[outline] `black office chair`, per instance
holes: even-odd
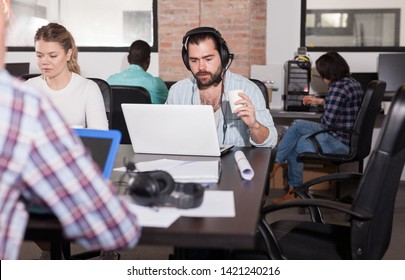
[[[353,203],[350,208],[345,203],[321,199],[300,199],[267,206],[262,209],[262,217],[259,223],[259,230],[257,247],[255,251],[237,251],[233,254],[235,258],[254,259],[264,258],[277,259],[369,259],[382,259],[389,246],[392,231],[395,200],[405,162],[405,84],[398,89],[385,120],[376,144],[366,168],[363,174],[357,173],[361,177]],[[326,223],[317,217],[311,216],[311,220],[280,220],[279,215],[276,222],[269,223],[272,214],[278,210],[294,207],[310,207],[308,206],[332,209],[349,217],[348,222],[332,224]],[[338,178],[342,179],[344,173],[336,174]],[[329,180],[331,176],[325,176],[325,180]],[[352,178],[348,172],[347,178]]]
[[[113,108],[112,91],[110,86],[105,80],[98,78],[87,78],[97,83],[103,96],[103,97],[105,108],[106,113],[109,124],[109,127],[111,130],[112,126],[112,114]]]
[[[112,106],[113,108],[112,100],[111,96],[112,94],[110,86],[105,80],[98,78],[87,78],[97,83],[103,96],[107,118],[109,123],[109,127],[111,130],[112,116]],[[25,80],[39,76],[40,74],[24,74],[19,77],[20,79]]]
[[[124,116],[122,111],[121,104],[126,103],[134,103],[151,104],[151,98],[149,92],[145,88],[136,86],[121,86],[111,85],[112,95],[113,104],[112,129],[116,129],[121,131],[122,135],[121,144],[131,144],[131,143]]]
[[[164,81],[165,85],[166,85],[168,90],[170,89],[172,85],[173,85],[178,81]]]
[[[333,164],[336,168],[336,172],[340,173],[340,166],[345,163],[358,162],[358,172],[363,172],[363,160],[369,155],[371,148],[373,131],[375,122],[380,109],[386,86],[384,81],[375,80],[370,82],[366,90],[361,107],[356,118],[356,120],[352,130],[334,129],[326,129],[315,133],[308,137],[313,142],[316,152],[305,152],[298,155],[298,161],[306,163],[312,163]],[[342,131],[350,134],[351,139],[350,154],[336,154],[324,153],[320,145],[316,139],[316,136],[321,133],[327,133],[331,131]],[[336,199],[340,198],[340,183],[336,181],[334,197]]]
[[[259,88],[261,91],[263,95],[265,100],[267,110],[268,109],[270,109],[269,102],[268,90],[266,86],[262,81],[255,79],[250,79],[250,81],[254,82]]]

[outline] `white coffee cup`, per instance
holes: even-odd
[[[232,113],[236,113],[234,112],[239,108],[243,106],[243,104],[235,104],[235,102],[241,99],[242,99],[239,95],[240,92],[244,93],[243,92],[242,90],[233,90],[228,92],[229,101]]]

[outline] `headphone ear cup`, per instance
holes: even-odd
[[[131,197],[135,203],[144,206],[149,206],[158,205],[163,199],[161,198],[168,196],[173,192],[175,184],[173,179],[170,174],[164,171],[151,171],[147,172],[142,172],[136,173],[130,178],[128,192]]]
[[[187,209],[199,207],[202,204],[205,190],[201,184],[195,183],[180,183],[175,185],[175,188],[173,193],[171,196],[165,197],[165,201],[164,201],[167,205],[174,206],[180,209]]]
[[[185,45],[183,45],[182,50],[182,56],[183,62],[186,68],[190,71],[191,71],[191,70],[189,62],[188,52],[186,48],[185,49]]]
[[[159,198],[166,195],[170,195],[173,191],[175,186],[175,184],[174,180],[170,174],[164,171],[150,171],[148,175],[150,176],[151,180],[153,180],[155,185],[157,186]]]
[[[230,52],[226,42],[225,41],[221,36],[220,38],[218,38],[220,46],[220,50],[221,60],[222,68],[225,69],[229,63],[230,57]]]
[[[157,204],[158,191],[158,187],[148,174],[142,173],[136,173],[132,175],[129,181],[128,192],[133,201],[137,204],[144,206],[151,206]]]

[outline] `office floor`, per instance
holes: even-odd
[[[384,257],[387,260],[405,260],[405,251],[402,249],[405,248],[405,240],[404,236],[405,230],[405,182],[402,182],[399,188],[396,201],[396,202],[392,236],[390,246]],[[161,246],[146,246],[140,245],[131,250],[124,251],[120,252],[121,256],[121,259],[130,260],[142,259],[143,260],[161,260],[168,259],[169,254],[173,253],[173,248],[169,246],[165,247]],[[41,252],[34,242],[24,242],[20,254],[20,259],[36,259],[40,257]],[[294,210],[283,211],[276,219],[283,218],[300,217],[304,219],[305,215],[299,214],[295,208]],[[271,189],[270,195],[265,203],[270,203],[271,198],[281,196],[283,191],[279,189]],[[337,219],[342,220],[342,216],[337,215],[332,213],[328,213],[325,218],[331,220]],[[72,249],[73,253],[82,251],[79,245],[72,245]]]

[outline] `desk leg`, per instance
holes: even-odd
[[[50,243],[50,256],[51,260],[61,260],[62,258],[62,249],[60,240],[52,240]]]

